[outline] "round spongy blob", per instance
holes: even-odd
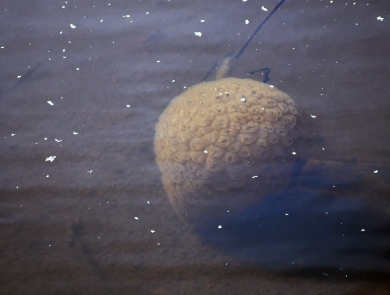
[[[154,145],[157,163],[162,173],[162,182],[171,202],[178,213],[190,214],[191,207],[201,204],[209,208],[223,204],[225,209],[232,205],[231,198],[238,204],[245,204],[267,194],[272,190],[283,187],[287,180],[291,166],[289,160],[293,147],[297,112],[294,101],[288,95],[269,85],[249,79],[226,78],[215,81],[197,84],[172,100],[162,114],[156,127]]]

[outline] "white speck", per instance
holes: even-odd
[[[73,135],[77,135],[79,133],[74,131],[73,134]]]
[[[46,138],[43,139],[46,140],[47,140],[47,136]]]
[[[311,114],[310,114],[312,118],[316,118],[318,116]]]
[[[157,60],[157,63],[160,63],[160,60]]]
[[[249,20],[245,20],[245,24],[249,24]]]
[[[63,49],[63,52],[67,51],[65,50],[67,49]]]
[[[242,102],[246,102],[246,98],[244,97],[242,97],[241,100]]]
[[[147,201],[147,204],[150,204],[150,201]]]
[[[146,12],[146,14],[149,14],[149,12]]]
[[[60,31],[60,34],[62,34],[62,31]]]
[[[6,47],[2,46],[0,48],[3,49]]]
[[[252,176],[252,178],[258,178],[258,175],[254,175],[256,176]]]
[[[361,229],[361,232],[365,232],[365,229]]]
[[[207,154],[209,152],[207,150],[203,150],[205,151],[203,152]]]
[[[378,174],[378,170],[374,170],[375,175],[377,172]]]
[[[160,243],[157,243],[157,245],[160,245]]]
[[[291,153],[294,155],[298,154],[294,151],[294,152]]]
[[[151,230],[152,235],[154,232],[155,234],[155,230]]]
[[[53,105],[55,104],[51,101],[47,101],[47,102],[49,105]]]
[[[200,22],[205,22],[205,20],[200,20]]]
[[[223,227],[220,225],[219,224],[218,229],[221,229]]]
[[[49,178],[49,175],[46,175],[46,178]]]
[[[379,17],[378,15],[377,20],[382,21],[384,20],[384,18],[380,16]]]
[[[16,189],[18,189],[18,186],[16,186]]]
[[[260,8],[264,11],[268,11],[268,9],[263,6]]]
[[[103,22],[103,19],[101,19],[100,22]]]
[[[79,68],[76,68],[77,71],[79,71]]]
[[[328,214],[328,212],[325,213]]]
[[[286,213],[284,214],[287,216],[290,214]]]
[[[325,148],[322,148],[322,150],[325,150]]]
[[[17,134],[13,134],[12,132],[11,136],[15,136]]]
[[[176,80],[172,80],[172,83],[176,82],[174,81]]]
[[[23,76],[18,75],[17,77],[18,79],[22,77]]]
[[[274,88],[274,85],[269,85],[269,87]]]
[[[62,9],[65,9],[65,6],[62,6]]]
[[[333,185],[333,189],[334,188],[337,186]]]
[[[195,36],[201,37],[202,35],[202,33],[200,32],[194,32]]]
[[[128,108],[130,108],[131,105],[130,104],[125,106]]]
[[[49,156],[48,159],[47,157],[45,161],[48,161],[53,162],[56,157],[57,156]]]
[[[70,24],[70,27],[73,29],[77,28],[76,27],[76,25]]]
[[[130,15],[127,15],[124,17],[129,18],[130,18]]]
[[[243,2],[247,2],[247,0],[242,0]]]
[[[138,220],[139,218],[138,217],[134,217],[134,219]]]
[[[92,170],[90,170],[86,172],[89,174],[90,174],[94,171]]]
[[[62,142],[62,140],[55,139],[56,142]]]
[[[63,56],[64,60],[66,57],[67,56]]]

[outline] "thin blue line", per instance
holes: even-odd
[[[285,1],[286,0],[281,0],[268,15],[263,21],[256,29],[251,35],[244,45],[243,46],[236,54],[233,58],[234,59],[236,59],[240,57],[246,48],[257,33],[263,26],[268,20],[280,7]]]

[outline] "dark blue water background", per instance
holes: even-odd
[[[317,134],[300,155],[308,165],[294,177],[290,187],[280,194],[270,195],[255,206],[240,214],[232,214],[217,220],[208,215],[194,224],[183,223],[175,213],[164,192],[153,151],[154,127],[161,113],[172,99],[190,86],[199,83],[213,65],[240,49],[277,2],[269,0],[187,1],[126,1],[60,0],[17,1],[5,0],[0,3],[0,286],[0,294],[383,294],[390,291],[387,280],[389,269],[389,114],[390,106],[389,3],[378,0],[356,1],[287,0],[262,28],[231,68],[230,76],[263,81],[265,72],[248,73],[267,67],[271,69],[269,82],[294,98],[300,110],[310,115]]]

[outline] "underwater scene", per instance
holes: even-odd
[[[111,0],[57,0],[17,1],[5,0],[0,2],[0,134],[0,294],[258,294],[262,295],[327,294],[337,295],[390,294],[390,2],[379,0],[198,0]]]

